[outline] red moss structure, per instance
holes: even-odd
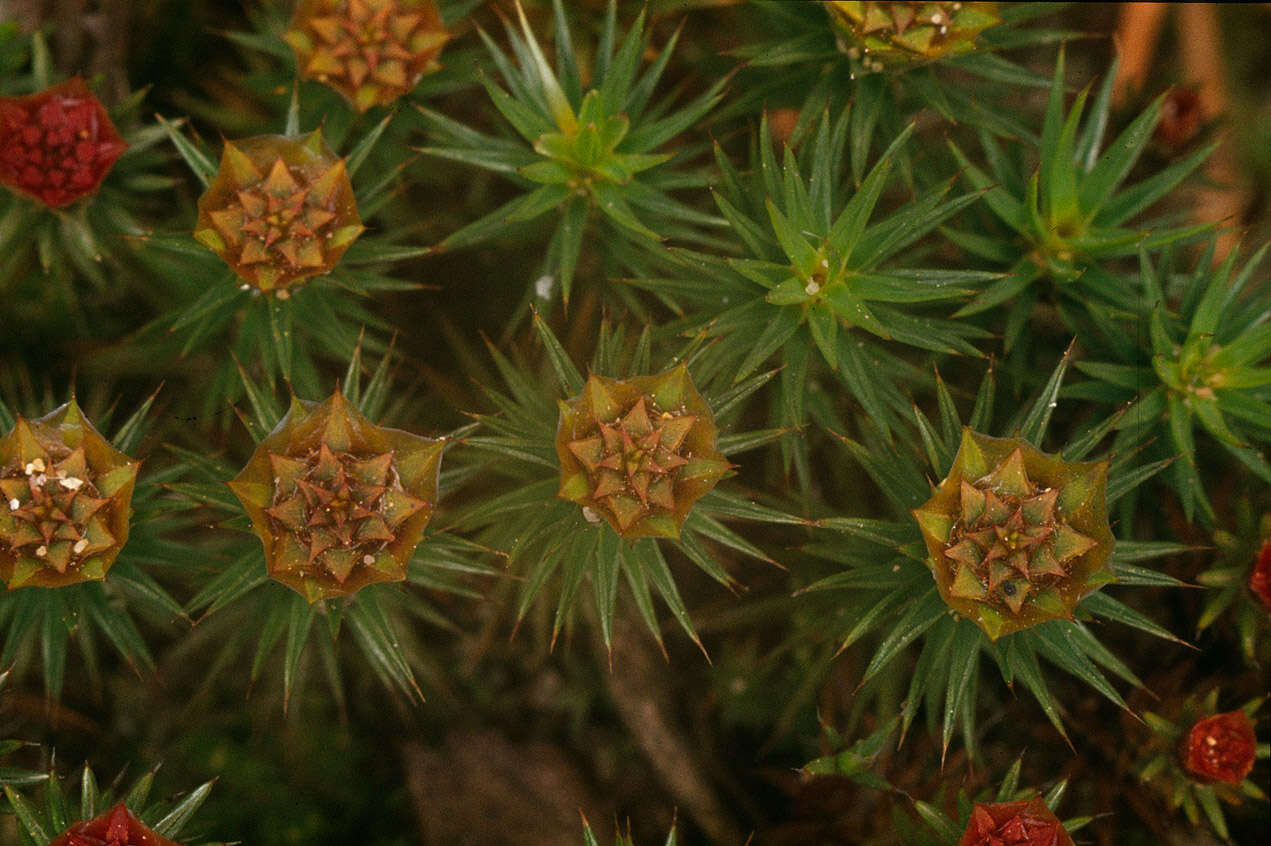
[[[96,192],[108,172],[127,147],[98,98],[90,91],[82,78],[76,77],[29,96],[0,99],[0,182],[52,208],[61,208]]]

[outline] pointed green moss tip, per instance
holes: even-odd
[[[991,640],[995,641],[1005,633],[1007,620],[998,612],[989,605],[979,604],[977,608],[978,612],[978,618],[977,622]]]
[[[1022,450],[1017,446],[992,472],[989,476],[989,485],[1001,492],[1017,497],[1026,497],[1032,492],[1032,486],[1025,471]]]
[[[230,141],[226,140],[222,160],[222,167],[227,169],[235,186],[242,187],[253,185],[264,179],[264,175],[258,167],[254,164],[249,156]]]
[[[951,516],[938,512],[921,509],[916,509],[912,512],[924,536],[943,544],[948,542],[954,522]]]
[[[591,373],[585,387],[585,394],[591,409],[591,414],[595,421],[608,422],[618,416],[621,410],[601,377]]]
[[[964,427],[958,454],[955,458],[954,467],[960,468],[964,477],[975,479],[986,475],[989,471],[989,464],[979,441],[980,436],[968,427]]]
[[[653,397],[658,406],[664,410],[678,409],[684,402],[689,380],[687,366],[682,362],[660,378],[653,392]]]

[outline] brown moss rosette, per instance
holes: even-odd
[[[90,423],[73,400],[44,417],[29,421],[19,417],[13,430],[0,441],[0,488],[5,502],[0,509],[0,576],[10,589],[29,586],[58,587],[88,581],[103,580],[127,540],[129,532],[130,503],[140,464],[112,447]]]
[[[873,2],[857,0],[825,0],[835,28],[860,55],[871,70],[880,70],[882,64],[904,65],[974,52],[976,39],[982,31],[1001,22],[995,2]],[[880,66],[874,67],[871,62],[878,62]]]
[[[302,136],[265,135],[237,141],[226,141],[218,173],[198,202],[199,215],[193,236],[220,256],[245,283],[284,299],[299,281],[329,272],[364,229],[345,164],[326,144],[319,129]]]
[[[411,91],[422,76],[439,68],[438,56],[449,38],[434,0],[301,0],[283,37],[296,53],[299,73],[335,89],[362,113],[374,106],[388,103]]]
[[[718,434],[710,407],[695,388],[684,364],[660,374],[619,381],[591,374],[581,395],[560,403],[561,415],[555,444],[563,478],[558,496],[584,506],[584,516],[595,523],[603,519],[622,537],[677,537],[694,503],[709,491],[731,467],[716,446]]]
[[[269,575],[304,595],[310,601],[351,594],[373,582],[405,580],[410,557],[421,540],[436,503],[439,468],[444,442],[372,424],[337,392],[319,405],[294,398],[287,414],[257,448],[244,470],[228,483],[246,511],[263,544]]]
[[[1070,619],[1077,602],[1092,591],[1115,580],[1109,563],[1114,541],[1106,512],[1106,478],[1108,462],[1071,462],[1041,452],[1024,440],[987,437],[964,427],[961,445],[950,471],[928,502],[914,511],[929,553],[927,562],[933,571],[941,597],[954,609],[981,627],[993,639],[1054,619]]]

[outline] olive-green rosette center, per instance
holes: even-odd
[[[28,586],[60,587],[81,582],[103,580],[129,535],[130,502],[140,464],[112,447],[83,416],[74,399],[43,418],[28,420],[19,417],[12,432],[0,440],[0,488],[5,502],[0,509],[0,576],[10,589]]]
[[[228,484],[244,506],[264,547],[268,572],[273,578],[300,592],[310,601],[349,594],[372,582],[404,580],[409,562],[435,507],[440,460],[444,442],[424,438],[404,431],[376,426],[368,421],[337,392],[320,405],[295,399],[285,418],[259,445],[245,469]]]
[[[1078,601],[1093,590],[1115,580],[1108,565],[1114,543],[1107,518],[1105,493],[1108,462],[1069,462],[1041,452],[1022,439],[991,438],[965,429],[952,469],[928,502],[914,511],[928,550],[928,560],[942,598],[959,613],[975,622],[993,639],[1053,619],[1070,619]]]
[[[712,488],[731,467],[716,446],[718,432],[709,406],[696,390],[685,366],[681,365],[661,374],[622,381],[591,375],[580,395],[562,403],[556,446],[563,474],[559,497],[582,504],[586,518],[597,523],[603,518],[623,537],[677,537],[694,503]]]

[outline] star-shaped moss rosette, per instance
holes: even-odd
[[[462,443],[501,458],[493,464],[482,464],[498,473],[498,488],[461,508],[452,524],[486,547],[504,552],[509,568],[524,576],[516,611],[518,625],[543,595],[555,593],[551,640],[572,623],[583,584],[591,582],[602,640],[611,646],[620,584],[628,584],[641,620],[660,643],[662,633],[653,602],[656,595],[666,604],[683,630],[701,646],[663,549],[674,548],[711,578],[730,589],[735,581],[712,546],[769,562],[773,559],[721,521],[735,519],[806,527],[809,522],[728,492],[715,484],[733,469],[724,456],[779,439],[784,429],[718,435],[723,416],[772,377],[771,372],[714,393],[708,383],[699,394],[689,373],[700,336],[670,361],[684,363],[662,370],[651,365],[650,332],[628,345],[625,333],[607,322],[601,325],[588,379],[584,377],[541,315],[534,313],[534,326],[554,379],[522,359],[512,360],[490,347],[508,390],[484,390],[498,413],[477,415],[480,427]]]
[[[588,519],[605,519],[622,537],[677,537],[693,504],[712,488],[732,467],[716,447],[718,432],[709,407],[693,385],[686,366],[682,364],[661,374],[617,381],[591,373],[582,394],[560,404],[561,416],[555,445],[561,466],[560,497],[581,504]]]
[[[0,98],[0,182],[52,208],[60,208],[95,193],[108,172],[127,147],[98,98],[90,91],[82,78],[76,77],[28,96]]]
[[[300,75],[326,84],[347,98],[360,113],[392,101],[409,92],[422,76],[439,68],[438,56],[449,38],[434,0],[301,0],[283,37],[295,52]]]
[[[798,593],[834,590],[822,600],[811,597],[806,626],[826,641],[827,658],[860,642],[878,644],[866,656],[862,697],[893,684],[909,687],[902,708],[902,737],[922,707],[940,728],[942,749],[946,750],[958,725],[969,754],[976,755],[975,719],[983,656],[989,656],[1006,681],[1031,692],[1058,733],[1068,736],[1043,663],[1064,669],[1123,709],[1129,707],[1104,672],[1141,687],[1141,679],[1099,639],[1106,626],[1090,626],[1091,619],[1114,621],[1174,642],[1179,639],[1151,619],[1096,587],[1113,580],[1122,585],[1182,587],[1179,580],[1136,565],[1143,560],[1188,550],[1187,545],[1117,538],[1114,549],[1106,527],[1107,509],[1170,462],[1142,462],[1134,452],[1117,454],[1107,462],[1086,459],[1112,433],[1117,414],[1093,423],[1054,456],[1026,445],[1043,443],[1069,361],[1065,355],[1031,402],[1017,409],[1004,428],[1012,438],[990,438],[973,433],[992,429],[996,389],[992,370],[984,377],[965,428],[948,387],[937,377],[938,425],[916,407],[912,414],[926,461],[917,460],[918,453],[864,426],[862,440],[840,439],[899,518],[829,517],[818,523],[836,533],[809,549],[842,567]],[[920,645],[915,663],[895,660],[914,642]],[[1016,613],[1007,583],[1025,595]],[[933,494],[934,479],[944,480]]]
[[[957,846],[1073,846],[1073,841],[1062,823],[1039,796],[1029,800],[998,803],[975,803],[969,823]]]
[[[1189,821],[1196,824],[1204,817],[1220,837],[1230,840],[1222,804],[1238,805],[1247,799],[1266,801],[1266,795],[1250,775],[1257,761],[1271,756],[1271,744],[1257,742],[1254,721],[1266,697],[1251,700],[1238,709],[1226,712],[1217,712],[1219,691],[1213,688],[1204,697],[1190,696],[1162,709],[1162,713],[1147,712],[1142,715],[1151,734],[1137,745],[1136,768],[1140,779],[1157,789],[1171,809],[1182,808]]]
[[[145,773],[120,794],[118,784],[102,790],[91,768],[85,765],[74,789],[56,771],[50,771],[43,783],[41,801],[33,800],[7,783],[3,789],[16,818],[16,827],[22,844],[38,846],[163,846],[193,846],[204,841],[182,839],[182,831],[197,813],[210,794],[214,781],[207,781],[190,792],[152,801],[150,794],[155,776],[154,770]]]
[[[991,438],[966,428],[951,470],[928,501],[913,512],[927,546],[930,565],[942,598],[959,613],[976,623],[993,639],[1054,619],[1070,619],[1079,599],[1115,579],[1109,566],[1114,540],[1109,526],[1105,497],[1108,462],[1071,462],[1043,453],[1024,440]]]
[[[93,690],[101,681],[93,669],[102,662],[101,651],[113,651],[138,673],[153,668],[153,657],[134,617],[141,614],[158,631],[183,618],[181,607],[148,571],[153,561],[162,564],[171,560],[166,534],[188,528],[190,523],[174,517],[163,501],[160,485],[166,470],[152,475],[150,484],[136,485],[139,462],[130,459],[148,428],[148,412],[156,396],[152,395],[120,424],[109,409],[93,414],[109,433],[109,441],[98,433],[73,399],[50,415],[35,419],[18,417],[0,399],[0,431],[12,429],[0,442],[0,571],[11,589],[0,592],[0,667],[39,668],[48,700],[57,702],[68,678],[68,656],[82,654]]]
[[[372,424],[338,392],[318,405],[297,399],[275,429],[258,446],[244,470],[228,484],[247,512],[263,544],[269,575],[303,595],[310,603],[330,597],[346,596],[374,582],[405,580],[412,553],[420,541],[437,501],[437,482],[444,442]]]
[[[828,378],[845,388],[864,414],[887,430],[907,419],[909,404],[898,387],[910,378],[904,347],[968,356],[981,355],[972,342],[989,334],[974,326],[945,319],[949,301],[966,297],[994,276],[967,270],[908,266],[905,257],[940,223],[978,198],[975,193],[949,197],[952,180],[922,192],[889,215],[877,214],[879,202],[892,179],[897,159],[915,129],[912,125],[899,132],[859,184],[852,180],[850,163],[865,157],[848,146],[850,113],[818,117],[814,136],[797,151],[787,145],[780,164],[765,117],[752,148],[758,151],[746,168],[736,168],[718,145],[715,149],[720,175],[713,197],[720,212],[732,224],[726,236],[734,243],[730,256],[680,248],[667,251],[665,265],[628,282],[673,302],[685,313],[687,325],[719,339],[713,351],[740,382],[774,359],[784,365],[780,374],[776,423],[795,428],[807,426],[807,415],[824,409],[837,389],[821,388],[821,400],[811,399]],[[811,483],[808,439],[783,441],[783,459],[793,463],[801,480]],[[836,425],[822,413],[811,421],[830,429]]]
[[[1207,630],[1226,615],[1246,659],[1252,663],[1261,663],[1271,648],[1268,633],[1271,628],[1271,513],[1263,514],[1260,519],[1255,519],[1252,503],[1246,498],[1235,503],[1236,524],[1231,531],[1224,529],[1215,530],[1212,537],[1217,551],[1213,565],[1195,575],[1195,581],[1208,588],[1197,626],[1198,633]]]
[[[973,315],[1006,303],[1008,309],[1003,347],[1009,352],[1022,335],[1033,306],[1045,295],[1096,320],[1107,334],[1123,331],[1114,324],[1117,318],[1144,316],[1141,293],[1109,269],[1109,262],[1202,236],[1211,225],[1173,226],[1166,221],[1140,220],[1140,216],[1199,166],[1215,148],[1209,146],[1123,189],[1162,114],[1165,94],[1155,100],[1110,143],[1104,143],[1117,64],[1110,68],[1083,123],[1089,89],[1083,90],[1065,115],[1065,64],[1062,50],[1056,66],[1034,159],[1033,145],[1013,144],[1007,152],[991,137],[983,136],[989,171],[972,162],[952,140],[948,144],[970,186],[985,192],[982,218],[970,226],[942,231],[972,259],[1005,273],[958,312],[958,318]]]
[[[835,29],[847,39],[849,54],[868,70],[879,71],[886,65],[909,64],[967,53],[976,50],[976,40],[981,32],[1002,22],[995,2],[861,2],[857,0],[828,0],[824,4],[828,10]]]
[[[307,278],[329,272],[364,229],[345,164],[326,144],[319,129],[302,136],[268,135],[235,141],[226,141],[219,170],[198,203],[199,215],[193,236],[220,256],[242,280],[260,290],[285,299],[292,288]]]
[[[986,791],[973,801],[963,789],[957,793],[957,817],[951,817],[940,808],[945,802],[929,803],[918,799],[914,802],[922,825],[917,825],[902,815],[895,815],[897,842],[910,846],[1073,846],[1072,834],[1088,824],[1092,817],[1079,817],[1062,820],[1054,813],[1068,786],[1066,781],[1060,781],[1043,795],[1019,787],[1022,756],[1017,758],[995,791]]]
[[[1271,325],[1262,317],[1271,307],[1271,286],[1259,283],[1270,245],[1263,245],[1244,261],[1240,249],[1232,249],[1222,263],[1214,264],[1217,236],[1212,236],[1189,272],[1178,268],[1179,251],[1170,250],[1155,258],[1145,251],[1140,254],[1137,295],[1145,316],[1128,327],[1123,323],[1090,345],[1101,350],[1100,359],[1076,364],[1092,381],[1072,386],[1072,395],[1116,406],[1130,405],[1119,423],[1121,450],[1156,441],[1155,453],[1180,455],[1167,477],[1189,521],[1198,513],[1208,524],[1216,521],[1196,441],[1210,438],[1265,483],[1271,486],[1271,466],[1260,446],[1271,442]]]
[[[121,801],[105,812],[91,819],[74,823],[50,842],[47,846],[180,846],[176,842],[160,835],[147,826]]]
[[[446,237],[437,248],[457,249],[485,242],[548,214],[559,218],[541,269],[528,278],[543,286],[534,295],[541,301],[551,301],[558,294],[568,304],[580,258],[599,225],[607,249],[633,255],[669,237],[699,243],[709,240],[702,227],[721,228],[725,222],[675,198],[674,193],[706,184],[702,171],[670,166],[676,152],[660,152],[690,127],[697,125],[722,98],[729,77],[719,77],[690,101],[676,108],[673,94],[655,100],[658,82],[672,55],[678,36],[655,48],[642,10],[625,35],[619,38],[616,0],[610,1],[591,69],[581,65],[572,44],[565,2],[552,0],[557,49],[555,67],[549,62],[517,1],[519,31],[508,22],[505,29],[516,62],[482,32],[483,40],[505,88],[485,77],[481,78],[494,106],[514,132],[498,136],[486,135],[432,109],[420,107],[431,142],[422,152],[491,170],[514,180],[520,195]],[[641,71],[643,57],[657,51],[660,56]]]
[[[5,502],[0,511],[0,575],[10,590],[23,587],[60,587],[90,580],[103,580],[128,538],[131,498],[140,464],[112,447],[82,414],[74,399],[46,416],[31,421],[19,417],[12,431],[0,440],[0,488]]]

